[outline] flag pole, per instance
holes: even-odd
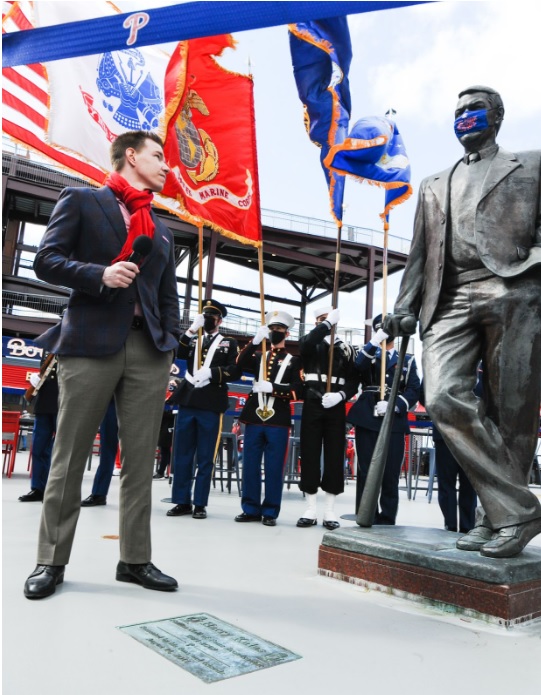
[[[203,281],[202,277],[203,269],[203,226],[202,222],[199,222],[198,227],[198,267],[199,271],[198,280],[198,313],[202,315],[203,307],[203,300],[202,291]],[[202,359],[202,328],[198,328],[197,355],[197,369],[201,369]]]
[[[335,254],[335,262],[333,286],[332,301],[332,305],[333,309],[338,308],[339,278],[341,258],[341,243],[342,219],[337,220],[337,234]],[[327,394],[331,391],[332,381],[332,374],[334,351],[334,344],[336,328],[336,322],[331,328],[329,351],[329,358],[326,391]],[[339,209],[343,210],[343,203],[342,201]],[[343,202],[343,191],[342,193],[342,200]]]
[[[262,241],[258,247],[258,266],[259,274],[260,296],[260,303],[261,321],[262,325],[265,325],[265,310],[264,281],[263,266],[264,268],[263,253],[263,244]],[[261,368],[261,373],[265,379],[267,373],[266,358],[267,347],[265,337],[262,341]],[[267,411],[267,394],[262,394],[264,397],[263,402],[264,400],[263,410],[266,415]]]
[[[387,313],[387,297],[388,275],[388,237],[389,225],[387,219],[385,219],[384,224],[383,254],[382,275],[383,286],[382,293],[382,323]],[[380,381],[380,400],[385,400],[386,382],[386,354],[387,342],[385,339],[381,345],[381,358]]]

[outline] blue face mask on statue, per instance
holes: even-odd
[[[467,111],[455,119],[454,126],[455,133],[458,139],[463,135],[480,131],[485,130],[489,127],[488,120],[488,109],[479,109],[481,110]]]

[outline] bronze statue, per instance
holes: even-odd
[[[455,132],[466,154],[448,170],[425,179],[420,186],[412,246],[393,314],[386,317],[385,330],[396,335],[405,334],[403,317],[419,319],[423,350],[423,369],[427,409],[447,445],[468,476],[480,498],[484,514],[474,529],[457,541],[457,547],[497,559],[518,555],[534,536],[541,533],[541,504],[527,485],[538,437],[541,383],[541,151],[510,153],[498,146],[495,140],[505,114],[502,99],[496,91],[484,86],[473,86],[460,93],[455,115]],[[484,367],[484,392],[481,400],[474,395],[477,365],[482,359]]]

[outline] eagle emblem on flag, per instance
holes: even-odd
[[[119,125],[128,130],[139,130],[152,131],[157,129],[159,124],[159,116],[163,109],[163,96],[153,79],[146,64],[145,58],[139,49],[127,49],[114,52],[106,52],[101,56],[98,66],[98,76],[96,82],[99,92],[104,95],[103,105],[108,111],[113,113],[113,118]]]

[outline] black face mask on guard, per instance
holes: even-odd
[[[270,340],[272,345],[276,345],[280,343],[284,340],[286,336],[285,332],[274,330],[272,330],[270,334]]]
[[[213,315],[204,315],[204,325],[203,327],[205,332],[209,333],[214,331],[217,325],[218,317]]]

